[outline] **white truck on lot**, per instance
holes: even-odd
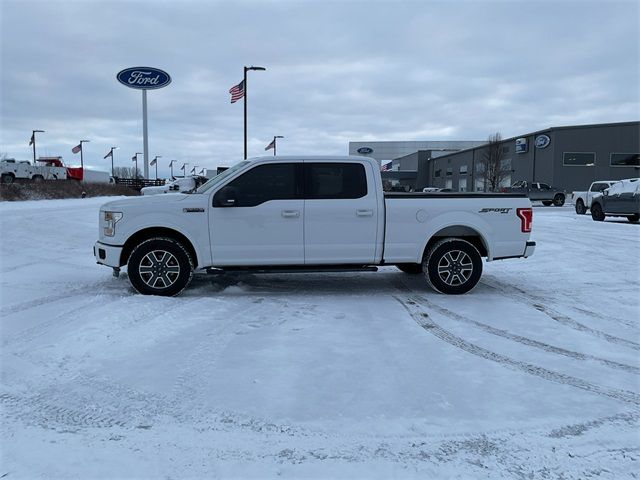
[[[188,194],[147,196],[109,202],[99,209],[99,240],[93,247],[97,263],[114,268],[114,275],[126,264],[130,283],[142,294],[176,295],[188,285],[195,270],[216,273],[239,271],[260,273],[318,271],[375,271],[379,265],[394,265],[406,273],[423,274],[434,289],[447,294],[464,294],[476,285],[482,273],[482,256],[489,261],[533,255],[536,243],[531,241],[532,211],[530,200],[524,194],[450,193],[384,193],[377,161],[366,157],[257,157],[240,162]]]
[[[152,186],[141,188],[141,195],[153,195],[169,193],[177,193],[192,190],[207,182],[207,177],[197,176],[190,176],[183,178],[179,178],[160,186]]]
[[[20,161],[13,159],[4,159],[0,161],[0,181],[5,184],[11,184],[17,179],[37,181],[59,179],[57,180],[67,179],[67,169],[61,163],[58,165],[43,161],[41,165],[32,165],[28,160]]]
[[[574,205],[576,213],[581,215],[586,213],[587,210],[591,207],[591,203],[594,197],[595,196],[600,194],[612,185],[617,181],[605,180],[600,180],[592,183],[587,191],[581,191],[573,192],[571,199]]]

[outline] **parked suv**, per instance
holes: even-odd
[[[563,206],[566,198],[566,192],[563,190],[557,189],[548,185],[549,184],[535,182],[533,183],[529,183],[525,181],[518,181],[510,187],[503,188],[501,192],[510,193],[522,193],[527,194],[531,201],[542,201],[543,205],[548,206],[552,205],[559,206]]]
[[[631,222],[638,222],[640,219],[640,178],[634,178],[620,181],[615,183],[610,187],[604,190],[601,195],[594,197],[591,204],[591,211],[592,219],[596,221],[603,221],[608,216],[626,217]]]

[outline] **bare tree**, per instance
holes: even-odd
[[[497,132],[488,137],[488,144],[484,147],[484,151],[478,167],[478,172],[484,183],[484,189],[492,192],[496,191],[500,188],[503,181],[510,177],[511,173],[511,169],[510,162],[504,160],[504,155],[501,134]]]
[[[114,176],[120,178],[142,178],[142,174],[139,168],[136,173],[136,167],[114,167]]]

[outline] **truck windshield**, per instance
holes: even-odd
[[[203,193],[207,191],[222,181],[227,177],[231,175],[245,166],[250,162],[245,160],[238,163],[229,168],[211,179],[197,189],[195,193]]]

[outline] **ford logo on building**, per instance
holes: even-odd
[[[136,89],[156,89],[164,87],[171,83],[171,78],[168,73],[156,68],[146,67],[132,67],[120,71],[117,75],[117,80],[124,85]]]
[[[357,149],[357,152],[365,155],[373,153],[373,149],[369,147],[361,147]]]
[[[550,137],[546,135],[540,135],[536,137],[535,142],[535,147],[540,149],[545,148],[550,144]]]

